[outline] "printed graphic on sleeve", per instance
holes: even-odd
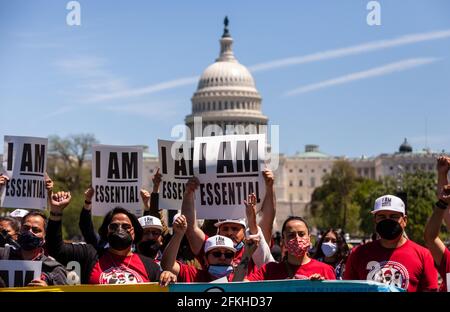
[[[369,270],[368,274],[366,279],[369,280],[378,282],[397,287],[404,289],[407,289],[409,285],[409,274],[405,266],[398,262],[392,261],[384,261],[380,262],[374,261],[370,261],[367,265],[366,269]]]

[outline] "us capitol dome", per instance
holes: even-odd
[[[194,131],[194,118],[201,117],[202,125],[201,131],[206,135],[234,134],[253,133],[267,133],[266,127],[268,123],[268,117],[262,114],[261,107],[262,98],[255,86],[255,82],[251,74],[247,68],[238,62],[233,53],[232,46],[233,40],[228,29],[228,18],[226,17],[224,21],[224,32],[220,40],[220,54],[213,64],[209,65],[202,74],[199,80],[197,88],[191,99],[192,105],[192,113],[185,118],[185,123],[190,129],[192,134],[198,136],[200,130],[199,128]],[[223,131],[221,134],[215,125],[219,126]]]

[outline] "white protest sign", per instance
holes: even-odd
[[[249,194],[254,192],[257,197],[257,209],[260,209],[265,193],[265,184],[262,172],[264,165],[266,143],[264,134],[255,134],[253,135],[237,135],[202,137],[196,137],[194,143],[194,175],[200,180],[200,186],[195,195],[195,205],[198,218],[211,219],[236,219],[245,217],[245,208],[243,203]]]
[[[44,138],[13,136],[4,136],[4,155],[3,164],[4,174],[10,178],[2,190],[1,207],[32,209],[45,209],[47,201],[47,192],[45,186],[45,175],[47,164],[47,153],[48,139]]]
[[[109,211],[118,206],[123,207],[139,217],[142,213],[141,202],[139,193],[142,182],[143,148],[134,146],[123,146],[93,145],[92,150],[93,159],[92,164],[92,186],[94,190],[94,195],[92,203],[93,215],[100,216],[106,215]]]
[[[12,260],[0,260],[0,277],[5,283],[7,287],[20,287],[27,286],[32,280],[36,279],[40,279],[42,266],[42,261]]]
[[[189,142],[158,140],[159,161],[160,165],[160,172],[163,176],[159,198],[159,209],[165,209],[180,210],[186,183],[189,178],[193,176],[193,149],[192,142]]]

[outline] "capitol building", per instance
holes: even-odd
[[[192,111],[184,120],[192,136],[205,135],[267,133],[269,120],[262,112],[262,98],[256,86],[255,81],[249,70],[243,65],[239,63],[232,50],[233,39],[228,28],[228,20],[226,17],[223,35],[220,39],[220,52],[218,58],[203,71],[191,100],[192,104]],[[435,171],[436,159],[440,154],[429,150],[414,151],[405,138],[398,150],[390,154],[381,154],[374,157],[349,158],[329,155],[321,151],[318,145],[311,144],[305,146],[304,151],[293,155],[279,155],[279,165],[275,172],[275,185],[277,204],[277,213],[275,230],[279,230],[284,219],[290,215],[309,216],[308,206],[312,194],[317,187],[321,186],[323,177],[330,172],[335,161],[344,159],[350,162],[359,176],[372,179],[380,179],[387,176],[398,178],[404,173],[419,171]],[[144,173],[145,188],[150,189],[151,177],[159,165],[157,156],[148,153],[144,154]]]

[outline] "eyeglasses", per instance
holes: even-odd
[[[230,252],[226,252],[214,251],[216,252],[211,252],[211,253],[214,257],[219,258],[220,258],[223,254],[226,259],[232,259],[234,257],[234,253]]]
[[[108,226],[108,230],[113,232],[119,230],[117,229],[121,228],[126,231],[130,231],[132,227],[132,225],[127,223],[110,223]]]

